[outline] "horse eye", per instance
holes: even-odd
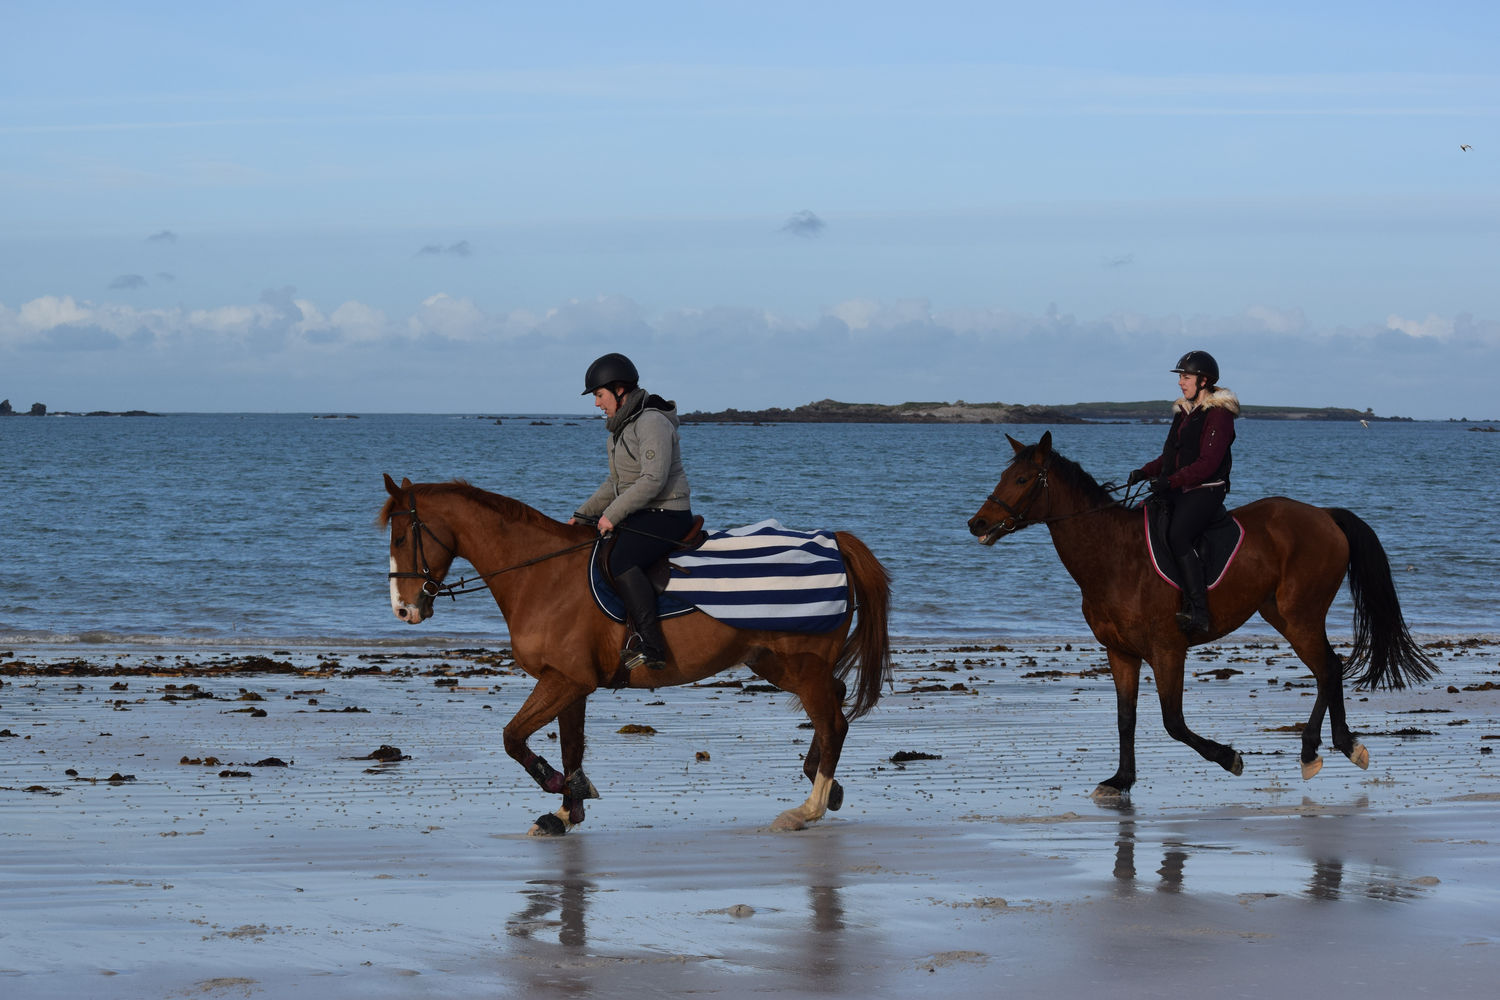
[[[1022,475],[1017,478],[1016,482],[1018,485],[1026,483],[1031,477],[1024,475]]]

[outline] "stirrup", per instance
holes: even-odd
[[[1211,629],[1211,622],[1206,612],[1196,613],[1186,610],[1176,612],[1175,619],[1180,630],[1189,635],[1208,633]]]
[[[640,646],[632,648],[628,647],[620,651],[620,666],[626,670],[632,670],[643,665],[649,670],[663,670],[666,666],[664,655],[649,645],[643,642]]]

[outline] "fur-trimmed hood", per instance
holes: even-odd
[[[1240,410],[1240,404],[1235,392],[1222,386],[1200,392],[1198,405],[1208,409],[1217,407],[1226,409],[1232,417],[1238,417]],[[1173,405],[1174,411],[1188,413],[1193,405],[1184,397],[1178,399]]]

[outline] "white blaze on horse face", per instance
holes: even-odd
[[[393,614],[400,617],[400,613],[401,603],[398,590],[398,582],[396,576],[392,575],[389,578],[390,597]],[[395,557],[391,556],[389,562],[390,573],[394,574],[398,571],[397,564]]]
[[[397,617],[409,623],[416,623],[421,621],[422,617],[416,606],[402,601],[399,594],[398,579],[393,575],[389,578],[391,606],[392,612]],[[398,570],[396,559],[392,556],[389,562],[391,574],[395,574]]]

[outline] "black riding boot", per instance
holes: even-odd
[[[1209,632],[1211,625],[1206,605],[1206,590],[1202,564],[1195,552],[1183,557],[1178,557],[1176,562],[1183,579],[1183,609],[1176,613],[1176,621],[1182,631],[1190,635]]]
[[[629,670],[642,665],[653,670],[665,669],[665,641],[662,634],[657,613],[657,593],[642,569],[632,566],[615,577],[615,588],[625,606],[629,622],[640,642],[632,648],[627,638],[627,647],[621,650],[620,664]]]

